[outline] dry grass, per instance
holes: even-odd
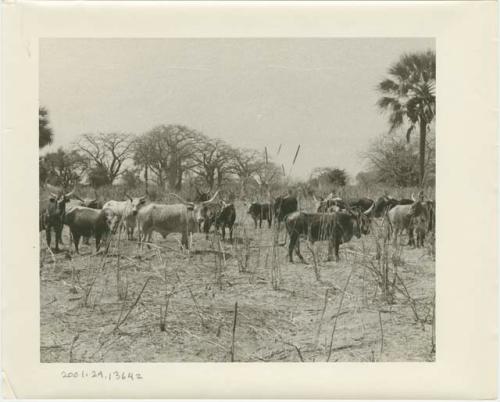
[[[41,232],[40,296],[41,300],[41,362],[77,362],[260,361],[392,361],[434,361],[434,300],[435,278],[434,260],[428,249],[415,249],[405,246],[396,248],[382,242],[380,222],[375,222],[372,233],[340,247],[341,262],[326,262],[326,243],[304,248],[304,256],[312,265],[287,263],[287,248],[278,245],[283,242],[284,232],[279,233],[274,229],[255,229],[242,203],[237,203],[237,222],[232,243],[222,241],[215,233],[206,240],[204,235],[195,234],[191,251],[180,250],[180,236],[170,235],[166,240],[154,235],[155,248],[138,250],[136,242],[113,238],[105,255],[94,255],[94,247],[82,246],[82,256],[67,253],[49,254]],[[300,200],[301,209],[312,209],[312,200]],[[66,227],[63,236],[64,248],[70,245]]]

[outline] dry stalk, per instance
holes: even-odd
[[[381,311],[378,312],[379,320],[381,335],[381,339],[380,354],[384,353],[383,352],[384,342],[384,335],[382,321],[381,315]]]
[[[341,298],[337,311],[337,315],[336,315],[334,323],[330,340],[328,356],[326,361],[329,362],[331,357],[334,335],[336,328],[338,318],[343,302],[345,296],[345,292],[349,283],[351,277],[354,270],[354,266],[351,270],[349,275],[344,286],[343,292]]]
[[[231,362],[234,362],[235,352],[235,337],[237,321],[238,308],[238,304],[236,301],[234,311],[233,325],[232,332],[231,353]]]
[[[122,319],[121,320],[122,313],[121,311],[120,316],[115,327],[114,326],[113,332],[116,332],[122,324],[126,321],[129,316],[131,312],[137,304],[145,289],[148,283],[152,278],[151,276],[146,279],[146,280],[142,288],[133,304],[131,305],[124,318]]]
[[[327,305],[328,301],[328,297],[329,289],[328,287],[325,292],[323,309],[322,310],[321,316],[319,321],[318,328],[316,334],[314,343],[316,348],[318,347],[319,337],[321,330],[323,320]]]

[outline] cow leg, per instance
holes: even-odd
[[[79,245],[80,235],[76,233],[72,233],[73,237],[73,239],[75,247],[76,253],[79,254],[79,250],[78,245]]]
[[[297,236],[296,247],[295,246],[295,251],[297,255],[301,261],[302,263],[306,263],[306,261],[303,257],[300,251],[300,240],[299,236]]]
[[[414,237],[413,228],[408,228],[408,238],[409,236],[408,245],[411,246],[415,246],[415,242]]]
[[[226,226],[227,225],[223,224],[221,229],[222,233],[222,239],[224,242],[225,238],[225,232]]]
[[[339,251],[340,241],[337,239],[334,240],[334,244],[335,254],[336,262],[339,262],[340,258],[339,257]]]
[[[45,231],[46,233],[46,242],[49,249],[50,249],[51,243],[51,227],[49,226],[47,226]]]
[[[272,224],[272,220],[270,219],[268,219],[268,228],[271,228]]]
[[[254,228],[257,229],[257,218],[253,217],[252,218],[254,221]]]
[[[189,249],[188,238],[188,237],[187,233],[182,233],[181,243],[185,249]],[[208,235],[207,236],[208,238]]]
[[[230,233],[230,241],[233,242],[233,225],[231,225],[229,229]]]
[[[100,247],[100,245],[101,235],[97,235],[97,233],[95,237],[96,247],[96,254],[99,251]]]
[[[262,218],[260,218],[259,221],[259,227],[261,230],[262,226]]]
[[[332,261],[333,259],[333,254],[334,244],[333,240],[329,240],[328,243],[328,252],[327,261]]]
[[[61,236],[62,229],[61,229],[58,227],[56,227],[55,232],[55,251],[58,252],[59,252],[59,243]]]
[[[293,263],[293,251],[297,242],[298,238],[296,236],[292,235],[293,236],[290,236],[289,248],[288,253],[289,251],[289,262],[292,263]]]

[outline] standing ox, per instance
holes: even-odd
[[[44,228],[46,233],[46,241],[49,248],[51,247],[51,234],[53,230],[55,234],[55,252],[59,251],[59,243],[63,243],[61,237],[64,222],[64,218],[66,211],[66,206],[75,190],[74,190],[66,194],[62,193],[57,194],[50,192],[49,204],[46,209],[42,214],[40,221],[40,228]]]
[[[335,252],[336,261],[339,261],[339,245],[350,241],[353,235],[359,238],[363,234],[369,234],[369,225],[360,212],[313,213],[294,212],[286,217],[285,222],[290,239],[289,248],[289,261],[293,262],[293,249],[304,264],[306,262],[300,252],[299,241],[301,235],[306,236],[309,241],[313,243],[317,241],[328,241],[328,261],[332,260],[333,256],[332,253],[334,248]]]
[[[112,200],[105,203],[102,209],[109,209],[113,212],[115,221],[113,225],[113,232],[125,228],[127,232],[127,236],[128,240],[133,240],[133,234],[136,223],[136,219],[138,212],[144,205],[146,201],[146,196],[133,198],[127,195],[125,196],[130,200],[126,201],[116,201]]]
[[[222,235],[222,239],[225,240],[225,230],[227,226],[229,229],[230,241],[234,240],[233,239],[233,228],[236,218],[236,211],[235,207],[233,203],[226,203],[223,201],[221,201],[221,210],[218,214],[215,219],[215,224],[217,232],[221,227]]]
[[[96,243],[96,252],[98,252],[100,248],[101,238],[109,233],[114,221],[114,215],[112,210],[106,208],[99,210],[80,206],[76,206],[66,213],[64,223],[69,226],[74,243],[76,252],[79,254],[79,241],[81,236],[88,238],[94,235]]]
[[[410,205],[415,201],[408,199],[396,199],[386,195],[380,197],[374,202],[371,205],[365,212],[365,214],[371,217],[379,218],[384,216],[386,212],[393,208],[397,205]]]
[[[73,208],[78,207],[85,207],[93,209],[102,209],[103,206],[101,202],[96,198],[88,198],[82,199],[76,195],[72,195],[77,199],[72,199],[66,206],[66,212],[70,212]],[[88,245],[89,243],[89,237],[84,236],[83,239],[84,244]]]
[[[254,222],[256,229],[257,227],[257,222],[259,222],[259,228],[262,228],[262,220],[267,220],[269,229],[272,223],[272,218],[271,205],[268,203],[261,203],[253,202],[249,207],[247,213],[250,214]]]
[[[409,205],[396,205],[385,214],[389,224],[389,228],[388,237],[390,237],[392,233],[394,236],[393,240],[395,245],[397,244],[397,238],[405,229],[408,234],[409,240],[408,245],[412,246],[415,244],[414,239],[412,222],[416,220],[419,217],[423,217],[427,222],[428,216],[427,209],[423,201],[414,199],[413,194],[412,197],[413,203]]]
[[[140,247],[146,241],[151,242],[152,233],[155,231],[161,234],[165,239],[169,233],[181,233],[181,243],[185,248],[189,248],[188,239],[189,234],[197,232],[200,230],[202,223],[205,228],[208,223],[209,213],[215,205],[214,201],[218,194],[218,191],[211,199],[200,203],[187,202],[177,195],[172,194],[182,202],[181,204],[173,204],[169,205],[152,203],[140,209],[137,218]]]

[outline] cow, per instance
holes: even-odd
[[[368,198],[364,198],[344,200],[338,197],[332,197],[318,200],[313,194],[313,198],[316,206],[316,212],[320,213],[331,212],[345,211],[349,209],[353,210],[362,211],[367,210],[373,205],[374,201]]]
[[[132,198],[126,194],[128,201],[116,201],[112,200],[105,203],[102,209],[109,209],[113,211],[115,221],[113,225],[113,231],[126,229],[128,240],[133,240],[133,235],[136,224],[136,218],[138,211],[146,204],[146,196]]]
[[[414,201],[410,199],[396,199],[386,195],[380,197],[375,201],[371,205],[368,209],[365,210],[365,214],[371,217],[378,218],[384,217],[386,212],[390,210],[397,205],[411,205]]]
[[[70,200],[71,195],[75,192],[74,188],[71,192],[64,194],[62,191],[57,194],[50,192],[50,196],[48,205],[46,209],[42,214],[40,221],[40,228],[45,229],[47,246],[51,248],[51,234],[53,230],[55,234],[55,251],[59,252],[59,243],[62,243],[62,231],[64,223],[64,218],[66,211],[66,205]]]
[[[188,235],[199,231],[207,219],[207,212],[216,204],[215,199],[218,194],[218,190],[213,197],[209,200],[198,203],[188,202],[176,195],[172,194],[181,201],[181,204],[169,204],[171,205],[151,203],[140,209],[137,216],[137,223],[139,235],[139,246],[142,247],[145,241],[151,243],[152,233],[155,231],[161,234],[165,239],[169,233],[181,233],[181,244],[187,249],[189,248],[188,239]]]
[[[271,227],[272,221],[272,214],[271,205],[268,203],[259,203],[255,202],[250,204],[247,213],[251,216],[253,220],[255,225],[255,230],[257,227],[257,222],[259,222],[259,228],[262,228],[262,220],[267,220],[269,229]]]
[[[369,234],[369,225],[360,212],[350,212],[320,213],[295,212],[285,217],[285,225],[290,238],[289,248],[288,253],[289,261],[293,263],[293,250],[295,249],[297,255],[304,264],[306,262],[300,252],[299,241],[301,235],[306,236],[310,242],[323,241],[328,241],[328,262],[333,259],[332,253],[334,249],[336,261],[339,261],[339,248],[340,244],[347,243],[354,236],[360,238],[362,234]]]
[[[386,218],[388,222],[389,229],[388,234],[389,239],[393,233],[395,238],[393,239],[395,246],[397,243],[397,238],[405,229],[408,234],[409,240],[408,245],[414,245],[413,228],[412,221],[422,215],[427,221],[428,217],[427,210],[423,201],[414,199],[412,194],[412,204],[400,205],[395,206],[386,212]]]
[[[225,230],[227,226],[229,229],[230,240],[232,243],[233,237],[233,228],[236,218],[236,211],[235,207],[233,203],[226,203],[221,199],[221,210],[217,215],[215,219],[215,226],[217,231],[221,228],[222,235],[222,239],[225,240]]]
[[[76,195],[72,194],[75,199],[71,199],[68,204],[67,202],[66,208],[66,212],[70,211],[76,207],[86,207],[94,209],[102,209],[103,205],[97,198],[86,198],[82,199]],[[89,244],[89,237],[83,236],[83,243],[87,245]]]
[[[274,200],[273,205],[273,212],[275,221],[278,223],[278,228],[280,223],[284,221],[286,216],[298,210],[298,202],[296,197],[292,195],[288,195],[286,196],[279,196]]]
[[[346,208],[346,204],[341,198],[337,197],[330,196],[324,199],[317,199],[313,194],[313,199],[315,203],[315,207],[317,213],[333,212],[337,212],[341,210]]]
[[[104,236],[108,235],[114,223],[114,214],[111,209],[105,208],[101,210],[80,206],[75,206],[69,211],[65,215],[64,223],[69,227],[73,240],[75,248],[77,254],[79,254],[79,242],[81,237],[89,238],[94,235],[96,243],[96,252],[100,251],[100,246],[101,240]]]

